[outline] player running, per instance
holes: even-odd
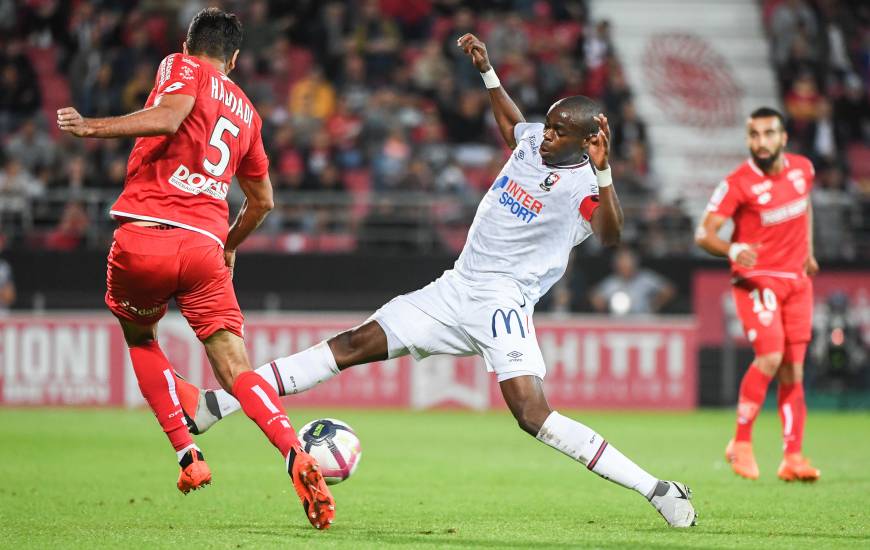
[[[136,137],[123,192],[110,211],[119,224],[108,257],[106,304],[120,322],[140,389],[176,451],[181,470],[177,485],[184,494],[210,483],[211,473],[198,446],[192,440],[179,404],[173,370],[157,342],[157,324],[166,312],[168,300],[172,297],[205,348],[217,380],[279,450],[311,524],[326,529],[334,518],[334,502],[314,459],[303,450],[272,386],[251,370],[243,339],[243,319],[231,284],[236,248],[263,220],[272,207],[272,192],[261,134],[261,119],[242,90],[226,76],[235,66],[243,33],[238,17],[213,7],[200,11],[191,21],[182,54],[172,54],[162,61],[144,109],[121,117],[85,119],[72,107],[57,110],[58,128],[78,137]],[[226,196],[234,174],[247,198],[236,221],[229,228]]]
[[[816,481],[821,475],[801,453],[806,410],[803,386],[803,361],[811,335],[813,296],[811,278],[819,269],[813,250],[810,193],[814,175],[813,165],[806,157],[782,152],[788,140],[782,115],[771,108],[758,108],[747,120],[747,142],[751,157],[730,174],[715,190],[696,233],[696,243],[712,255],[729,257],[733,279],[732,294],[747,337],[752,344],[755,357],[742,380],[738,400],[736,434],[726,447],[726,457],[736,475],[755,480],[760,476],[751,443],[752,425],[765,399],[768,385],[775,375],[779,383],[778,406],[783,428],[784,456],[778,471],[779,478],[788,481]],[[734,230],[729,243],[716,235],[728,217],[734,220]]]
[[[364,324],[291,356],[280,358],[256,370],[283,395],[305,391],[352,366],[412,354],[417,360],[434,354],[482,355],[489,371],[495,372],[505,400],[521,428],[539,440],[573,458],[598,475],[643,494],[673,527],[693,526],[696,516],[688,490],[682,483],[661,481],[640,468],[590,428],[549,408],[541,384],[546,371],[532,319],[535,302],[564,274],[571,249],[594,232],[608,246],[619,242],[623,218],[617,195],[612,185],[608,161],[610,133],[606,118],[593,101],[580,95],[563,99],[551,106],[544,124],[527,122],[503,88],[489,62],[485,45],[473,35],[465,34],[457,42],[481,72],[501,134],[514,151],[478,208],[463,250],[454,268],[421,290],[395,298],[380,309]],[[182,382],[182,405],[193,421],[190,428],[203,432],[222,417],[239,409],[239,403],[223,390],[200,392],[196,387]]]

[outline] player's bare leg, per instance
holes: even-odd
[[[174,371],[157,343],[156,324],[141,325],[125,320],[119,320],[128,346],[132,364],[143,396],[175,449],[181,470],[177,483],[178,489],[184,493],[203,487],[211,482],[211,474],[201,451],[194,443],[188,431],[176,391]]]
[[[257,373],[281,396],[299,393],[312,388],[337,375],[340,371],[353,366],[388,359],[388,343],[386,334],[378,321],[369,321],[298,353],[277,359],[256,369]],[[179,380],[178,384],[185,415],[190,419],[189,426],[193,433],[203,433],[222,418],[241,409],[238,401],[226,390],[202,390],[183,380]]]
[[[776,374],[779,385],[778,402],[780,417],[783,427],[784,455],[778,470],[778,477],[785,481],[817,481],[820,476],[820,470],[811,466],[810,462],[802,453],[802,444],[806,415],[806,406],[803,388],[803,363],[783,363]]]
[[[237,399],[246,415],[257,424],[274,446],[280,451],[309,521],[316,529],[327,529],[332,522],[335,514],[335,503],[314,458],[304,452],[275,391],[261,376],[251,370],[243,338],[226,330],[219,330],[202,341],[218,382]]]
[[[563,416],[549,407],[542,388],[541,379],[535,376],[520,376],[500,382],[502,393],[507,404],[518,423],[520,428],[544,443],[558,450],[584,465],[599,476],[642,494],[649,501],[672,527],[688,527],[695,524],[697,515],[690,501],[691,491],[680,482],[659,480],[642,469],[603,439],[600,435],[581,423]]]
[[[758,466],[754,456],[752,445],[752,429],[756,418],[763,405],[769,383],[776,374],[782,361],[783,353],[775,352],[757,356],[743,377],[740,388],[737,410],[736,433],[726,447],[725,454],[726,460],[737,475],[749,479],[757,479],[760,475]]]

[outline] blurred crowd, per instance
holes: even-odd
[[[858,1],[824,0],[764,0],[763,13],[770,38],[771,56],[776,71],[788,121],[789,149],[811,157],[817,172],[813,200],[820,217],[816,218],[817,241],[825,245],[815,247],[820,259],[870,257],[870,131],[870,103],[867,98],[870,87],[870,3]]]
[[[485,40],[499,75],[529,120],[541,119],[552,102],[565,95],[584,94],[601,100],[614,128],[614,167],[624,202],[641,206],[631,236],[651,235],[649,249],[665,253],[689,250],[689,218],[677,207],[666,207],[649,200],[646,127],[633,106],[632,95],[615,52],[607,22],[589,22],[586,2],[546,0],[469,2],[455,0],[279,1],[222,2],[241,17],[246,32],[237,70],[231,75],[254,101],[262,117],[275,190],[281,198],[262,235],[289,235],[282,239],[253,239],[251,248],[280,246],[287,250],[348,250],[368,246],[424,250],[458,249],[482,192],[488,188],[507,155],[491,118],[486,91],[476,70],[454,43],[461,34],[475,31]],[[0,132],[4,137],[0,192],[4,197],[0,223],[26,229],[12,243],[70,249],[87,242],[102,246],[111,226],[105,215],[106,203],[121,186],[129,144],[119,140],[81,141],[59,136],[51,124],[55,107],[70,102],[88,117],[114,115],[141,108],[152,86],[156,67],[164,55],[179,50],[189,20],[205,2],[146,1],[135,2],[30,0],[23,2],[0,0],[3,90],[0,105]],[[679,250],[670,250],[667,232],[679,234]]]
[[[645,124],[637,112],[606,21],[591,21],[584,0],[359,0],[235,1],[218,2],[224,8],[239,14],[246,32],[234,78],[252,99],[262,117],[278,207],[247,249],[336,252],[367,248],[426,251],[459,249],[479,198],[490,185],[507,155],[489,111],[487,95],[476,69],[454,43],[465,32],[475,32],[484,40],[501,79],[529,120],[540,120],[554,99],[579,93],[599,99],[612,122],[614,151],[613,170],[627,214],[626,240],[649,257],[692,254],[692,220],[679,204],[659,204],[649,178],[649,146]],[[152,87],[156,66],[166,54],[179,51],[189,19],[207,2],[172,0],[115,2],[108,0],[0,0],[0,133],[3,153],[0,165],[0,225],[14,246],[72,249],[82,246],[104,247],[112,232],[106,209],[122,185],[130,142],[78,140],[59,135],[53,126],[54,108],[71,103],[87,116],[116,115],[141,108]],[[861,215],[848,193],[867,192],[868,181],[851,178],[849,146],[868,144],[868,30],[840,2],[764,1],[773,52],[792,126],[792,143],[820,163],[820,196],[849,210],[848,217],[834,216],[836,224]],[[855,256],[857,243],[845,243],[835,256]]]

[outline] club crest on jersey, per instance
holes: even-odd
[[[794,169],[787,174],[787,178],[791,181],[795,189],[799,194],[803,194],[806,189],[806,182],[803,173],[800,169]]]
[[[560,178],[559,174],[555,173],[556,172],[551,172],[540,185],[541,189],[548,192],[551,191],[552,187],[558,182]]]

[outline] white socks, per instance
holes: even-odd
[[[539,440],[587,466],[589,470],[624,487],[634,490],[648,498],[657,486],[658,480],[631,461],[594,431],[582,424],[553,411],[547,418],[536,437]]]
[[[338,368],[334,357],[326,341],[325,341],[295,354],[277,359],[256,369],[257,373],[278,392],[280,396],[296,394],[307,390],[331,378],[340,372]],[[240,409],[240,405],[236,399],[224,390],[220,389],[214,391],[222,418]]]

